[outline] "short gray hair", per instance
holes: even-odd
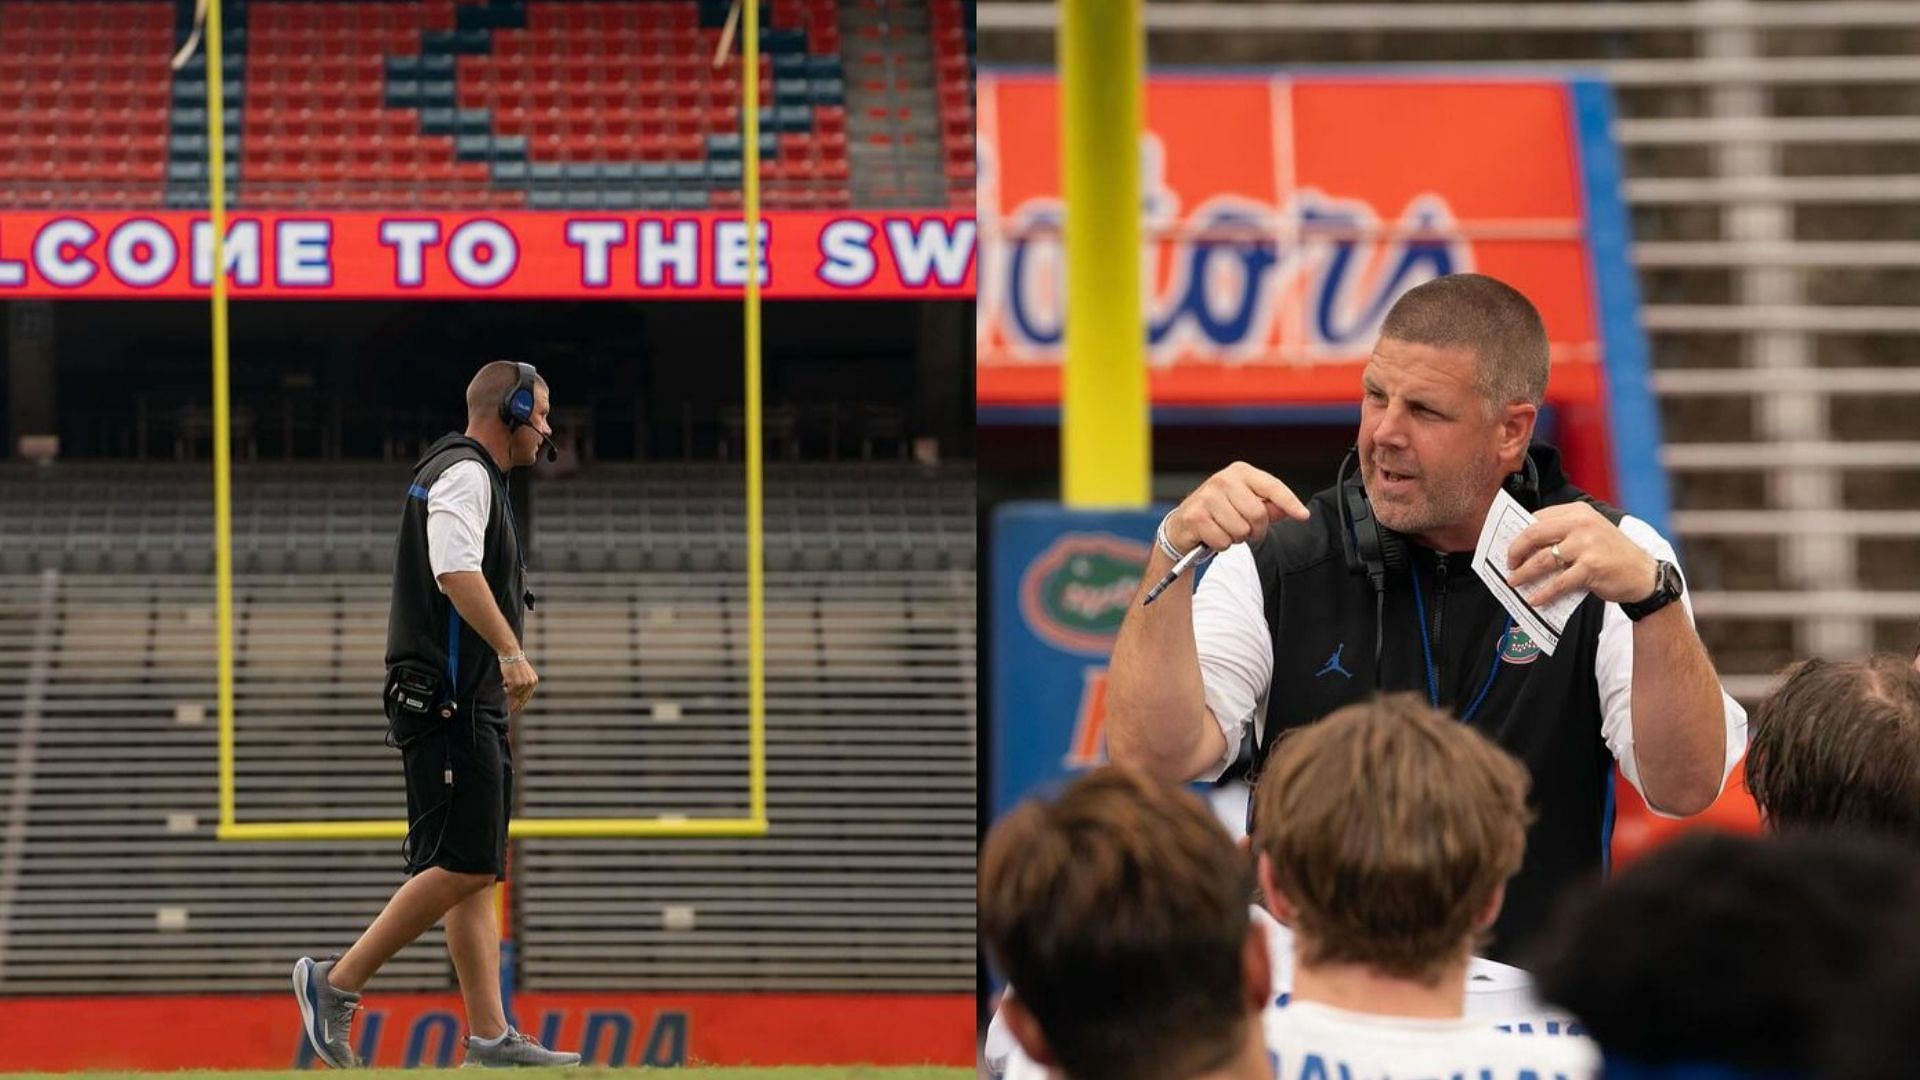
[[[1520,400],[1538,406],[1543,402],[1549,374],[1549,348],[1543,322],[1535,306],[1520,292],[1499,280],[1481,274],[1463,273],[1437,277],[1406,292],[1393,304],[1382,325],[1380,337],[1439,348],[1470,348],[1476,358],[1475,387],[1494,409]]]

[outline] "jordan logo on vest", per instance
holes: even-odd
[[[1341,643],[1335,650],[1324,666],[1316,674],[1316,678],[1331,673],[1338,673],[1350,679],[1353,677],[1352,673],[1343,667],[1340,659],[1344,649],[1344,643]]]

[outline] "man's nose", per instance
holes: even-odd
[[[1406,436],[1404,411],[1390,405],[1382,414],[1373,431],[1373,441],[1377,443],[1387,443],[1398,446],[1404,445]]]

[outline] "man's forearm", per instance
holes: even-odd
[[[1173,561],[1154,546],[1141,587],[1131,601],[1113,650],[1106,695],[1108,755],[1115,763],[1131,765],[1168,780],[1183,781],[1193,778],[1225,752],[1224,737],[1208,716],[1193,626],[1191,580],[1179,580],[1147,607],[1140,605],[1147,590],[1170,570]]]
[[[1643,792],[1651,804],[1664,812],[1683,815],[1702,812],[1718,794],[1725,764],[1725,715],[1720,682],[1701,642],[1678,602],[1634,624],[1631,702],[1635,757]]]
[[[439,579],[460,617],[475,629],[500,656],[521,654],[521,647],[494,598],[482,574],[474,570],[444,574]]]

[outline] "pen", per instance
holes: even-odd
[[[1149,605],[1175,581],[1179,576],[1198,562],[1201,558],[1210,553],[1210,549],[1204,544],[1199,544],[1182,556],[1159,582],[1150,589],[1143,601],[1143,607]]]

